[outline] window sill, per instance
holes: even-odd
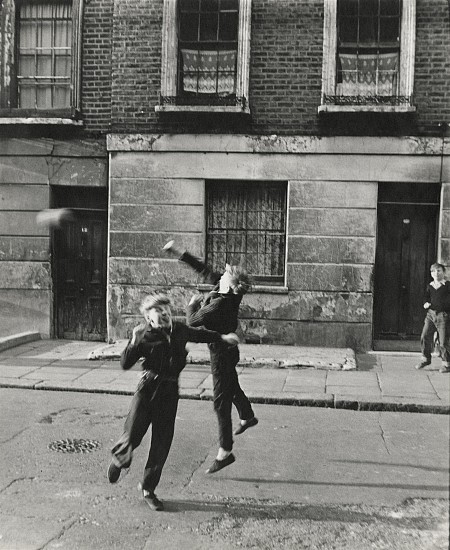
[[[251,294],[257,293],[262,294],[288,294],[289,290],[287,286],[265,285],[256,285],[258,284],[252,286]],[[205,291],[210,292],[215,286],[208,284],[198,284],[196,288],[200,291]]]
[[[197,113],[201,112],[208,113],[227,113],[246,114],[250,114],[250,110],[247,106],[244,107],[237,105],[176,105],[155,105],[155,112],[160,113],[166,112],[177,113]]]
[[[328,113],[351,112],[368,112],[391,113],[407,113],[416,111],[416,107],[409,105],[343,105],[323,104],[318,107],[318,113]]]
[[[79,120],[75,120],[70,118],[48,117],[0,117],[0,125],[15,124],[32,125],[64,125],[79,126],[83,126],[83,121]]]

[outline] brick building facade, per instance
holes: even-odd
[[[169,238],[220,267],[227,260],[244,262],[255,279],[254,291],[245,297],[241,310],[241,327],[246,341],[339,346],[367,349],[391,341],[417,340],[423,317],[420,296],[431,260],[450,264],[450,146],[447,126],[450,121],[450,26],[448,1],[252,0],[191,1],[181,0],[100,0],[61,2],[72,6],[71,100],[62,113],[56,104],[21,106],[27,99],[25,83],[39,101],[39,85],[49,97],[60,82],[32,80],[19,67],[29,52],[19,46],[26,39],[25,14],[17,1],[3,0],[1,7],[2,43],[0,126],[0,233],[2,272],[0,292],[6,331],[37,329],[46,335],[70,338],[124,338],[138,318],[136,304],[144,292],[159,290],[170,292],[179,316],[198,282],[190,271],[160,251]],[[72,229],[49,230],[35,225],[35,212],[49,206],[71,206],[77,217]],[[28,15],[39,26],[39,12]]]

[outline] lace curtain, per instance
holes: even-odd
[[[237,52],[234,50],[212,51],[203,51],[187,49],[182,49],[183,75],[183,91],[203,94],[218,94],[223,95],[234,94],[236,90],[236,62]]]
[[[339,53],[340,69],[340,73],[342,76],[342,82],[338,83],[336,89],[337,95],[362,96],[370,96],[374,95],[387,96],[393,96],[397,95],[398,66],[399,57],[398,52],[393,53],[377,54],[353,54]]]

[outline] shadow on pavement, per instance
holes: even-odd
[[[191,500],[164,500],[165,511],[171,513],[191,511],[226,514],[244,519],[255,518],[259,520],[268,519],[324,521],[354,523],[369,523],[381,522],[398,527],[411,527],[411,522],[414,521],[414,528],[425,530],[435,523],[438,518],[417,515],[413,513],[408,514],[409,499],[399,506],[402,510],[401,517],[393,517],[388,509],[383,515],[383,508],[379,508],[357,505],[330,506],[285,504],[281,505],[270,502],[262,504],[251,503],[246,500],[241,503],[237,500],[226,499],[216,502]],[[361,508],[368,510],[360,512]]]

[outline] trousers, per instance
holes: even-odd
[[[434,332],[437,332],[439,337],[439,343],[440,355],[444,366],[449,366],[450,358],[450,314],[446,312],[440,312],[438,313],[433,310],[429,309],[426,315],[420,341],[423,359],[430,362],[433,348],[433,340]]]
[[[232,425],[231,412],[232,404],[234,404],[241,420],[250,420],[254,415],[250,402],[240,386],[236,370],[236,366],[239,361],[239,350],[237,346],[229,347],[219,344],[209,344],[211,361],[211,369],[213,381],[213,399],[214,409],[218,419],[219,435],[219,443],[222,448],[227,451],[231,451],[233,447]]]
[[[134,449],[138,448],[151,423],[152,427],[151,443],[147,461],[144,470],[142,488],[153,492],[159,483],[164,465],[167,459],[173,439],[175,422],[178,403],[178,383],[173,381],[161,381],[157,379],[147,379],[144,375],[133,397],[124,427],[124,432],[112,449],[114,463],[121,468],[126,468],[130,466]]]

